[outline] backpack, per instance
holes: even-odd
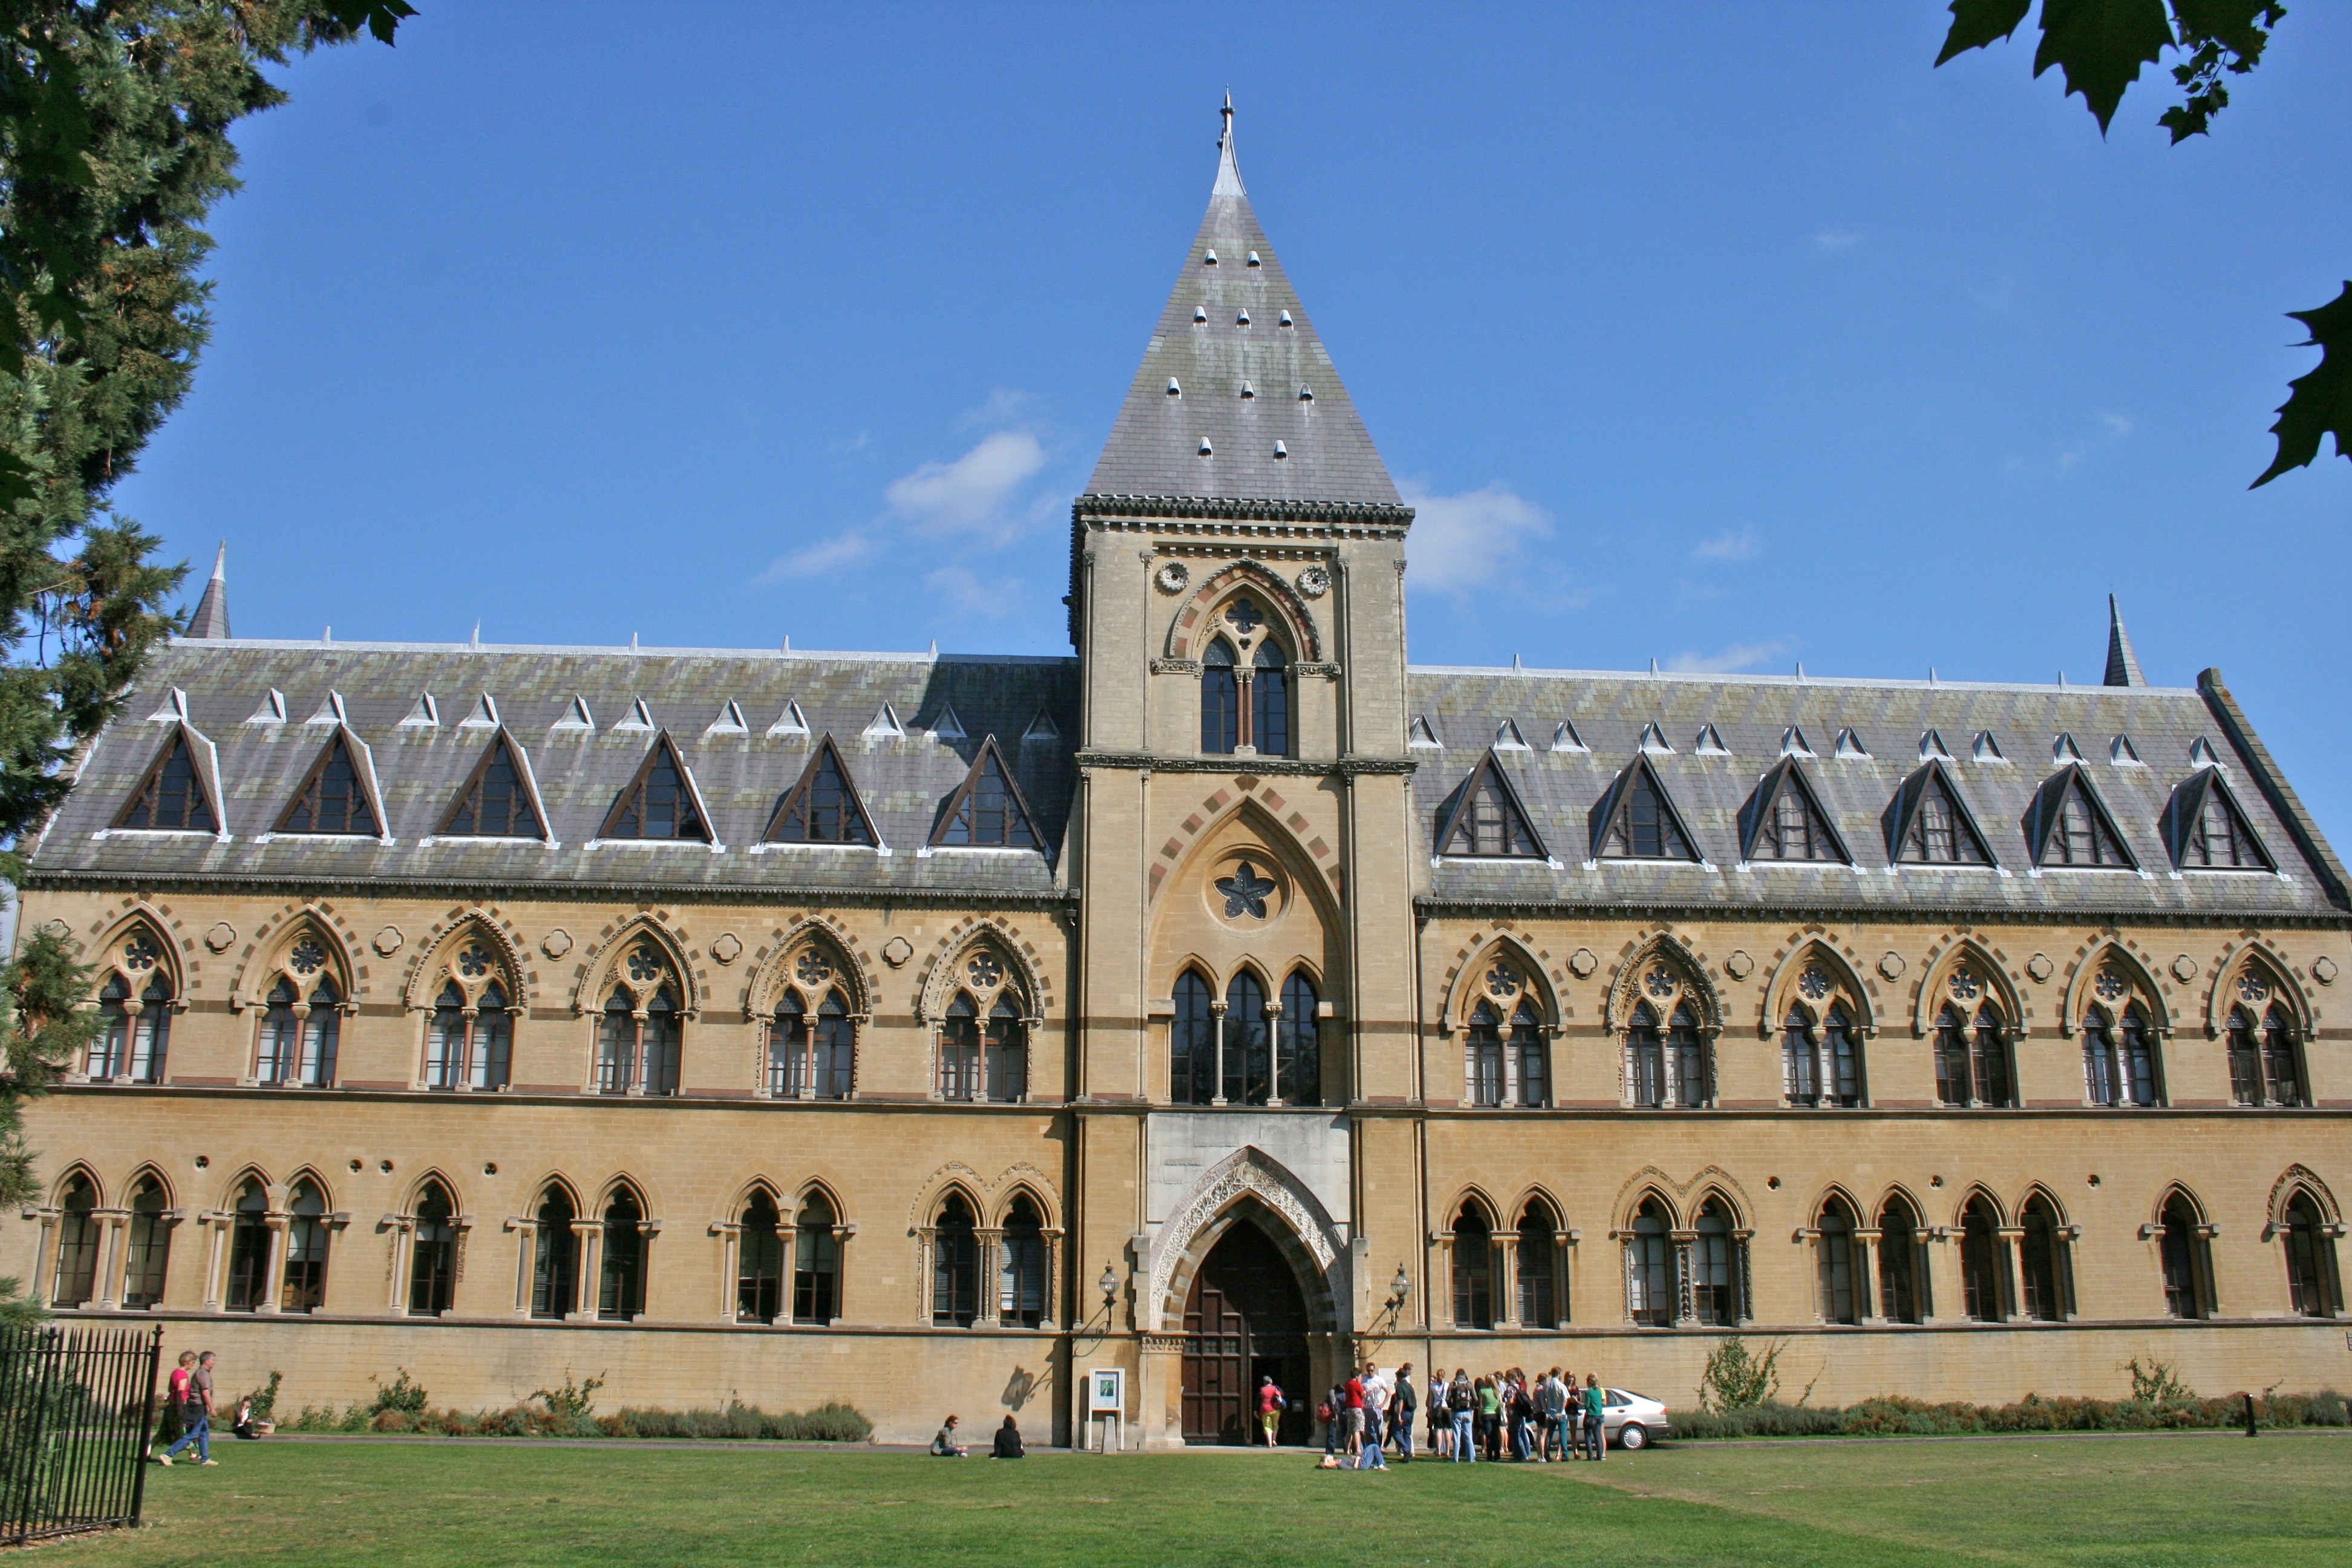
[[[1328,1401],[1318,1405],[1316,1413],[1318,1420],[1327,1423],[1331,1422],[1334,1418],[1334,1411],[1332,1406]]]

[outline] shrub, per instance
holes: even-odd
[[[567,1365],[565,1382],[560,1390],[536,1390],[531,1397],[543,1403],[552,1431],[558,1435],[592,1436],[610,1434],[593,1417],[593,1394],[605,1383],[603,1377],[592,1377],[575,1383]]]
[[[1788,1342],[1784,1341],[1768,1346],[1760,1355],[1750,1352],[1742,1337],[1735,1335],[1721,1342],[1709,1355],[1700,1384],[1701,1410],[1730,1411],[1767,1404],[1779,1391],[1778,1362]]]
[[[2136,1356],[2122,1365],[2131,1380],[2133,1400],[2140,1404],[2162,1406],[2184,1404],[2194,1401],[2197,1395],[2180,1380],[2174,1364],[2151,1357],[2146,1368]]]
[[[388,1386],[378,1382],[377,1391],[370,1406],[370,1414],[379,1416],[388,1414],[397,1414],[413,1418],[426,1409],[428,1392],[421,1384],[415,1383],[404,1368],[396,1368],[395,1381]]]
[[[1943,1436],[1979,1433],[2231,1429],[2243,1422],[2243,1396],[2200,1399],[2173,1379],[2167,1384],[2157,1367],[2141,1369],[2152,1398],[2118,1400],[2029,1395],[2011,1405],[1988,1406],[1956,1402],[1932,1403],[1902,1396],[1878,1396],[1836,1411],[1770,1404],[1678,1415],[1673,1419],[1675,1436],[1699,1439],[1838,1434],[1852,1436]],[[2274,1426],[2352,1425],[2352,1411],[2342,1394],[2327,1389],[2309,1395],[2273,1395],[2256,1400],[2259,1417]]]
[[[274,1368],[269,1373],[266,1384],[260,1389],[249,1393],[245,1398],[250,1402],[252,1417],[257,1421],[268,1421],[273,1418],[276,1399],[281,1387],[282,1373]]]
[[[871,1436],[873,1424],[854,1407],[834,1401],[805,1413],[770,1414],[735,1399],[723,1409],[673,1412],[654,1408],[626,1408],[597,1423],[608,1436],[631,1437],[864,1442]]]

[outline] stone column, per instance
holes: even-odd
[[[641,1219],[638,1226],[640,1258],[640,1299],[636,1311],[630,1316],[633,1321],[655,1319],[654,1284],[657,1277],[655,1267],[658,1241],[664,1227],[664,1221],[657,1219]]]
[[[408,1285],[412,1271],[415,1236],[413,1217],[386,1214],[379,1224],[387,1232],[389,1251],[386,1312],[392,1317],[407,1316],[409,1306]]]
[[[1693,1289],[1692,1248],[1696,1239],[1696,1230],[1676,1230],[1670,1233],[1674,1247],[1675,1299],[1672,1307],[1672,1322],[1678,1325],[1688,1322],[1696,1316]]]
[[[1490,1271],[1498,1298],[1493,1316],[1497,1328],[1517,1328],[1522,1326],[1517,1312],[1517,1262],[1516,1253],[1517,1231],[1498,1231],[1490,1234],[1494,1262]]]
[[[271,1212],[265,1214],[264,1223],[269,1236],[268,1258],[263,1278],[263,1299],[253,1307],[258,1313],[274,1314],[281,1312],[287,1248],[287,1231],[292,1216],[289,1213]]]
[[[102,1310],[113,1310],[119,1309],[123,1273],[127,1259],[127,1229],[131,1213],[126,1209],[95,1210],[95,1215],[104,1226],[100,1268],[95,1289],[98,1308]]]
[[[2022,1266],[2021,1245],[2024,1230],[2021,1226],[2003,1226],[1997,1232],[2003,1244],[2001,1257],[2003,1270],[2006,1274],[2002,1317],[2006,1322],[2018,1322],[2028,1321],[2025,1300],[2025,1277]]]
[[[198,1223],[209,1229],[210,1235],[205,1275],[205,1310],[216,1313],[223,1310],[223,1282],[224,1257],[229,1227],[233,1222],[233,1215],[218,1212],[205,1212],[198,1215]]]
[[[513,1315],[520,1319],[529,1319],[531,1304],[531,1289],[535,1269],[536,1241],[538,1226],[535,1219],[510,1217],[504,1222],[504,1230],[518,1237],[520,1243]]]
[[[736,1222],[718,1221],[710,1224],[709,1233],[719,1239],[719,1320],[727,1322],[736,1321],[740,1315],[740,1224]],[[789,1261],[787,1258],[779,1294],[789,1296]],[[788,1301],[782,1304],[788,1310]]]
[[[1211,1105],[1221,1106],[1227,1104],[1224,1095],[1225,1024],[1229,1003],[1221,997],[1210,1002],[1214,1045]]]
[[[1065,1232],[1062,1228],[1044,1227],[1041,1231],[1041,1266],[1043,1272],[1042,1310],[1039,1328],[1052,1331],[1066,1316],[1057,1310],[1061,1289],[1060,1257]]]
[[[1001,1258],[1003,1230],[999,1227],[974,1227],[978,1279],[976,1289],[976,1310],[973,1325],[1002,1326],[1002,1297]]]
[[[1269,1083],[1268,1108],[1283,1107],[1281,1063],[1282,1059],[1280,1032],[1284,1010],[1276,990],[1276,998],[1264,1005],[1265,1022],[1268,1036]]]
[[[1853,1233],[1855,1245],[1854,1268],[1858,1321],[1866,1327],[1883,1322],[1881,1298],[1874,1258],[1882,1241],[1882,1233],[1874,1228],[1858,1228]]]
[[[598,1287],[601,1276],[599,1265],[604,1227],[602,1220],[575,1218],[571,1223],[574,1238],[575,1285],[573,1310],[563,1321],[577,1322],[593,1322],[597,1316]]]

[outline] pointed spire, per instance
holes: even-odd
[[[212,574],[190,618],[187,635],[193,638],[228,639],[232,637],[227,608],[225,573],[226,543],[224,540],[219,546]]]
[[[2109,594],[2110,622],[2104,684],[2110,687],[2144,687],[2149,684],[2142,672],[2122,622],[2116,595]]]
[[[1219,167],[1207,211],[1088,484],[1088,495],[1314,502],[1399,507],[1402,500],[1287,277],[1253,213],[1238,173],[1230,103],[1224,106]]]

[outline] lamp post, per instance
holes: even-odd
[[[1386,1304],[1391,1312],[1400,1312],[1410,1296],[1412,1280],[1402,1262],[1391,1282],[1391,1295]]]
[[[1113,1267],[1108,1263],[1096,1284],[1103,1298],[1104,1306],[1107,1315],[1110,1312],[1116,1297],[1118,1282]]]

